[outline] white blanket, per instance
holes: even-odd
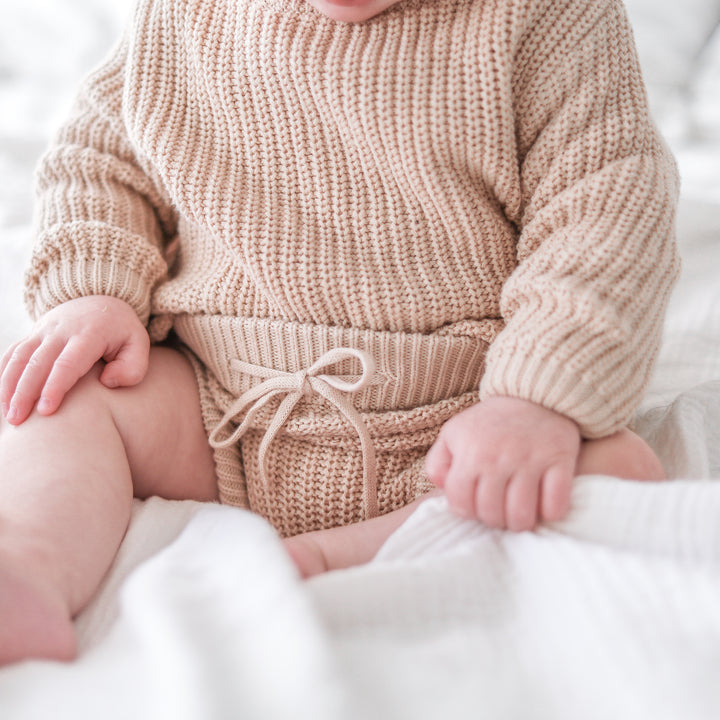
[[[12,720],[158,718],[198,720],[229,718],[395,719],[474,718],[711,720],[720,717],[720,424],[720,32],[720,1],[632,0],[631,9],[658,117],[677,153],[685,182],[678,228],[684,257],[683,277],[672,299],[658,371],[637,420],[637,429],[654,445],[675,481],[657,484],[627,482],[605,477],[579,478],[567,520],[523,535],[494,531],[450,516],[443,500],[426,501],[369,565],[300,582],[268,524],[249,513],[224,507],[154,500],[136,503],[127,538],[97,597],[77,621],[82,653],[73,664],[31,662],[0,670],[0,718]],[[20,277],[30,235],[30,179],[32,167],[81,73],[102,55],[126,8],[96,0],[0,0],[0,257],[0,346],[28,327],[20,306]]]

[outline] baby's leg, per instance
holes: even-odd
[[[0,665],[30,657],[68,660],[75,655],[75,639],[71,619],[91,598],[113,559],[127,527],[133,494],[142,497],[156,494],[171,498],[215,499],[216,485],[213,463],[202,423],[194,375],[185,358],[173,350],[153,349],[147,377],[136,387],[110,390],[99,383],[97,366],[72,389],[55,415],[42,417],[35,413],[17,428],[0,419],[0,640]]]
[[[304,579],[327,571],[345,568],[369,562],[374,556],[388,537],[411,515],[421,502],[431,497],[442,494],[442,490],[435,490],[400,509],[368,520],[345,526],[310,532],[284,540],[284,545]]]
[[[306,533],[284,541],[286,548],[305,579],[329,570],[338,569],[369,562],[389,536],[402,524],[424,499],[440,492],[434,491],[428,495],[401,509],[378,518],[348,526]],[[628,430],[623,430],[609,437],[582,442],[575,475],[592,474],[604,474],[626,479],[647,480],[665,480],[663,467],[654,452],[640,437]]]
[[[599,474],[612,476],[625,479],[657,481],[666,479],[665,471],[658,457],[642,438],[626,429],[604,438],[583,442],[576,470],[576,475]]]

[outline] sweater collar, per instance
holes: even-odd
[[[272,9],[278,12],[305,15],[315,18],[321,18],[331,23],[338,22],[327,18],[320,13],[305,0],[250,0],[251,3],[261,5]],[[400,1],[391,6],[380,14],[364,22],[370,23],[395,14],[405,12],[413,8],[429,4],[437,4],[443,0],[398,0]]]

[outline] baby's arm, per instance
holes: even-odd
[[[166,246],[176,233],[177,216],[153,164],[130,138],[129,127],[134,118],[127,110],[123,92],[134,92],[135,85],[130,77],[128,55],[131,44],[125,36],[102,66],[89,75],[83,84],[69,116],[39,165],[36,184],[36,237],[30,264],[25,277],[25,301],[30,314],[37,319],[56,306],[75,298],[99,295],[117,297],[133,307],[143,324],[147,324],[151,313],[150,301],[154,287],[167,275]]]
[[[19,425],[26,419],[37,402],[38,413],[49,416],[58,409],[66,393],[102,358],[107,363],[99,380],[108,387],[129,386],[139,383],[147,371],[150,344],[148,335],[133,308],[124,301],[109,296],[90,296],[67,301],[49,311],[39,319],[29,335],[9,348],[0,362],[0,402],[3,413],[11,424]]]
[[[569,3],[535,0],[527,3],[540,17],[529,17],[516,56],[513,85],[520,191],[517,204],[505,209],[518,231],[516,269],[503,285],[499,310],[506,325],[489,347],[479,399],[501,396],[519,397],[555,411],[576,421],[585,440],[610,436],[628,424],[646,388],[659,346],[665,309],[679,265],[673,230],[679,182],[674,161],[651,119],[630,29],[620,0],[579,0]]]
[[[630,30],[620,2],[612,0],[558,4],[548,0],[527,3],[539,17],[525,17],[512,85],[521,189],[516,204],[508,203],[506,212],[519,231],[516,270],[504,285],[499,308],[506,326],[490,346],[478,404],[447,423],[427,459],[428,476],[445,490],[451,507],[461,515],[481,518],[486,524],[521,529],[532,527],[537,519],[557,520],[566,512],[581,438],[609,438],[627,425],[646,386],[659,345],[663,313],[679,265],[672,231],[678,184],[674,164],[649,115]]]
[[[136,384],[145,375],[150,344],[145,326],[149,321],[152,289],[168,272],[163,248],[175,231],[175,215],[148,163],[144,166],[128,138],[122,100],[127,42],[121,43],[105,64],[85,81],[70,117],[40,164],[37,181],[36,242],[26,278],[26,305],[37,322],[28,337],[14,344],[1,360],[0,401],[8,420],[17,425],[27,417],[37,401],[40,414],[51,414],[58,408],[66,392],[101,358],[108,362],[100,378],[107,386]]]
[[[426,459],[426,470],[431,482],[444,489],[451,510],[466,518],[478,519],[490,527],[504,527],[518,531],[533,529],[539,519],[552,522],[561,519],[569,510],[570,494],[581,442],[578,426],[571,420],[551,410],[522,399],[506,397],[494,397],[470,407],[446,423]]]

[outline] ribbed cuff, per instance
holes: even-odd
[[[612,399],[604,392],[597,379],[577,374],[566,364],[508,353],[495,358],[493,364],[487,368],[480,386],[481,400],[496,396],[507,396],[527,400],[564,415],[577,423],[584,438],[591,439],[610,435],[627,425],[636,406],[635,393],[619,393]]]
[[[143,324],[147,324],[150,312],[151,285],[143,278],[133,271],[104,259],[76,258],[74,260],[45,268],[44,274],[28,282],[25,297],[26,307],[33,318],[37,318],[49,310],[69,300],[92,295],[107,295],[123,300],[132,306]]]

